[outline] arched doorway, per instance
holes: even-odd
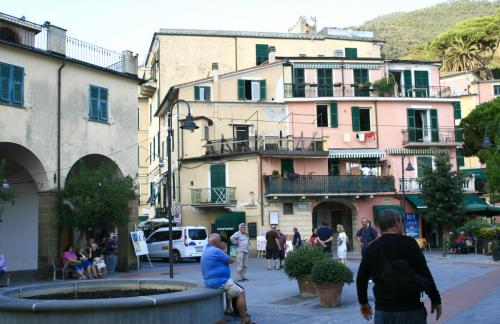
[[[353,251],[353,208],[350,203],[339,200],[337,201],[326,201],[320,203],[313,208],[313,227],[318,227],[325,223],[332,229],[336,235],[336,225],[342,224],[349,238],[348,245],[348,250]]]

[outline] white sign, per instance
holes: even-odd
[[[262,251],[266,250],[266,241],[265,236],[257,236],[256,243],[256,247],[257,251]]]
[[[172,206],[172,210],[173,222],[179,224],[181,224],[182,214],[182,207],[180,203],[176,202],[174,202]]]
[[[130,232],[130,233],[136,256],[146,255],[148,254],[148,250],[145,237],[144,236],[144,232],[142,231],[132,231],[134,232]]]
[[[269,222],[271,225],[275,225],[279,224],[279,212],[277,211],[270,211],[269,214]]]

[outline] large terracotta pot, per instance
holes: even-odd
[[[312,281],[311,276],[312,275],[307,275],[296,279],[298,283],[301,298],[302,297],[316,297],[316,290]]]
[[[319,296],[320,306],[325,307],[335,307],[339,304],[342,294],[343,284],[336,284],[330,283],[332,284],[314,284],[317,291],[317,295]]]

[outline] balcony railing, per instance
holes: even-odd
[[[191,205],[199,207],[222,206],[232,206],[237,204],[235,196],[236,187],[214,187],[212,188],[203,188],[191,189]]]
[[[462,129],[458,128],[445,127],[439,128],[410,128],[412,127],[402,130],[403,136],[403,145],[408,146],[430,146],[435,145],[448,146],[454,146],[461,145],[463,141]]]
[[[323,152],[325,151],[323,147],[323,140],[319,138],[309,137],[298,137],[288,136],[284,137],[274,136],[261,136],[257,137],[253,136],[248,139],[241,140],[233,139],[229,139],[211,140],[204,146],[206,150],[205,155],[216,155],[232,153],[252,152],[263,151],[300,151]]]
[[[404,178],[404,187],[405,193],[412,193],[421,192],[422,186],[422,178]],[[475,180],[473,175],[466,177],[459,182],[463,191],[470,192],[475,192]],[[403,190],[403,183],[402,178],[399,178],[399,191],[402,192]]]
[[[394,177],[364,176],[337,176],[315,175],[299,176],[292,179],[288,178],[269,176],[265,178],[266,195],[301,194],[319,194],[323,195],[334,194],[355,194],[385,192],[394,192],[395,188]]]

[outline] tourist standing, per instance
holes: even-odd
[[[343,225],[339,224],[338,224],[336,228],[338,233],[337,242],[337,256],[343,264],[346,264],[347,247],[348,237],[346,233],[345,232]]]
[[[279,253],[279,269],[283,269],[283,262],[285,258],[286,246],[286,237],[281,231],[278,227],[276,230],[276,231],[279,243],[279,248],[280,246]]]
[[[234,233],[230,238],[231,242],[236,245],[237,251],[236,249],[237,263],[237,281],[244,281],[248,280],[245,275],[247,270],[248,258],[249,243],[249,239],[246,230],[246,226],[244,222],[239,225],[239,231]]]
[[[382,212],[378,222],[383,235],[366,248],[358,272],[356,282],[358,299],[362,316],[367,320],[371,319],[373,312],[368,300],[367,290],[369,278],[373,278],[374,284],[375,309],[374,324],[397,324],[401,323],[414,324],[427,324],[427,313],[424,305],[421,301],[421,291],[425,291],[431,301],[431,313],[436,312],[436,321],[441,315],[442,309],[440,295],[437,289],[430,271],[426,264],[426,260],[414,238],[403,235],[403,226],[399,212],[392,209],[387,209]],[[412,289],[406,280],[409,275],[416,284],[415,278],[419,278],[419,288]],[[386,266],[388,262],[392,262],[392,266]],[[406,271],[402,270],[404,264],[406,264]],[[398,264],[397,272],[394,265]],[[387,276],[390,271],[391,277]],[[411,270],[415,271],[413,276]]]
[[[358,231],[357,230],[356,236],[361,245],[362,257],[364,254],[364,252],[370,243],[378,237],[378,232],[372,227],[371,226],[366,218],[362,218],[361,222],[362,226]]]
[[[312,230],[312,233],[308,241],[308,244],[312,247],[313,247],[319,244],[318,239],[317,230],[318,229],[314,227]]]
[[[318,242],[324,247],[324,251],[328,253],[332,254],[332,247],[333,233],[331,229],[327,227],[327,223],[323,223],[322,225],[317,231],[318,238]]]
[[[293,230],[294,233],[292,243],[293,249],[295,249],[301,246],[302,244],[301,236],[299,232],[298,231],[297,227],[294,227]]]
[[[280,250],[278,236],[276,231],[276,227],[274,224],[271,228],[271,230],[266,233],[266,257],[268,264],[268,270],[271,270],[271,260],[274,260],[274,268],[279,271],[279,265],[277,261],[278,261],[279,257],[279,252]]]

